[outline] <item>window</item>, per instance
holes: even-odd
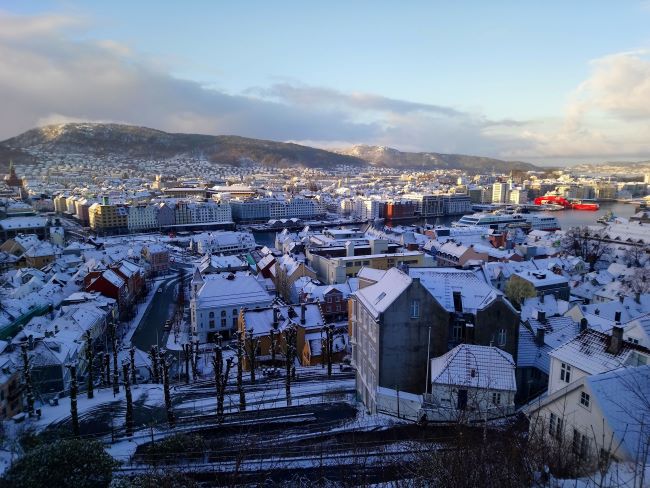
[[[453,325],[452,332],[452,337],[454,341],[458,341],[462,340],[462,332],[463,328],[461,324],[457,323]]]
[[[419,301],[417,300],[412,300],[411,305],[411,318],[419,318],[420,314],[419,305]]]
[[[566,382],[566,383],[570,383],[571,373],[571,366],[565,363],[562,363],[561,366],[560,376],[560,380]]]
[[[209,328],[211,328],[211,329],[215,327],[215,321],[213,320],[209,320]]]
[[[497,336],[497,343],[499,347],[502,347],[506,345],[506,330],[504,329],[500,329]]]
[[[224,310],[221,311],[221,315],[222,319],[224,317],[226,317],[226,311]]]
[[[501,403],[501,393],[494,392],[492,395],[492,403],[495,405],[500,405]]]
[[[233,309],[232,311],[232,315],[235,316],[239,315],[238,314],[238,310],[237,309]]]
[[[588,436],[582,434],[575,428],[573,432],[573,437],[572,448],[574,453],[581,458],[587,457],[589,450],[589,440]]]
[[[590,406],[590,395],[585,392],[581,392],[580,403],[583,406],[587,408],[591,407]]]
[[[209,318],[214,318],[214,313],[212,310],[209,314]]]
[[[222,318],[221,321],[221,327],[226,327],[226,318]]]
[[[560,440],[562,436],[563,426],[563,419],[556,416],[555,414],[551,413],[549,423],[549,432],[550,436]]]

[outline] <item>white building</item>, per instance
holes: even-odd
[[[132,205],[128,207],[128,228],[130,232],[134,232],[158,228],[157,211],[157,207],[154,205]]]
[[[507,203],[509,200],[509,187],[508,183],[497,183],[492,184],[492,203]]]
[[[548,390],[548,396],[567,387],[572,383],[588,376],[602,373],[623,367],[631,367],[648,364],[650,356],[650,350],[637,344],[623,340],[624,329],[616,326],[611,330],[611,335],[588,329],[578,336],[552,351],[549,355],[551,359],[550,364]]]
[[[193,202],[188,205],[191,223],[223,223],[232,222],[232,214],[230,205],[227,203],[217,203],[213,201],[209,201],[207,202]]]
[[[530,420],[530,430],[544,436],[565,455],[570,455],[587,462],[623,461],[637,463],[642,466],[650,461],[649,449],[650,429],[647,400],[650,396],[650,366],[623,368],[591,376],[585,376],[564,388],[541,398],[539,402],[530,405],[527,410]]]
[[[214,341],[215,334],[220,334],[226,338],[230,337],[232,331],[236,330],[240,309],[244,308],[269,307],[274,299],[254,276],[242,273],[224,273],[202,277],[197,269],[191,282],[191,298],[190,303],[192,332],[197,335],[200,342]]]
[[[430,373],[431,389],[429,394],[425,394],[425,403],[421,412],[431,421],[468,421],[502,417],[513,414],[515,410],[514,402],[516,390],[515,363],[511,355],[496,347],[465,344],[460,344],[442,356],[432,359]]]

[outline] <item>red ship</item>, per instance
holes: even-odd
[[[582,210],[595,211],[599,209],[599,204],[594,202],[584,202],[577,200],[579,201],[572,201],[571,204],[571,208],[577,210]]]
[[[534,203],[536,205],[554,204],[563,206],[565,208],[571,208],[571,203],[563,197],[555,195],[546,195],[539,197],[535,198]]]
[[[585,202],[578,200],[574,200],[570,201],[563,197],[556,195],[546,195],[535,198],[534,203],[536,205],[553,204],[562,206],[566,209],[583,210],[595,211],[599,209],[599,204],[594,202]]]

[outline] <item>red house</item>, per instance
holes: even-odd
[[[116,300],[121,312],[128,304],[128,290],[126,282],[112,270],[101,270],[91,271],[84,279],[84,289],[88,292],[98,292],[105,296]]]

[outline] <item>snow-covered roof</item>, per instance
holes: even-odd
[[[241,273],[235,273],[225,274],[209,275],[204,278],[204,283],[198,292],[196,299],[198,308],[241,307],[251,304],[269,302],[271,301],[271,297],[259,282],[254,276]]]
[[[515,364],[511,355],[500,349],[492,346],[482,346],[466,344],[460,344],[442,356],[431,360],[431,384],[437,384],[463,386],[496,390],[516,391]]]
[[[587,329],[579,335],[565,344],[551,351],[550,356],[575,367],[589,374],[596,374],[612,370],[626,365],[638,355],[650,358],[650,350],[627,341],[623,341],[618,355],[607,352],[611,339],[610,335],[591,329]]]
[[[106,270],[102,273],[102,277],[112,284],[113,285],[118,288],[124,286],[124,280],[113,271],[109,269],[107,270]]]
[[[392,268],[385,272],[384,276],[374,284],[363,288],[356,291],[355,294],[368,311],[376,318],[388,308],[401,294],[412,283],[412,279],[406,274],[397,268]]]
[[[601,374],[588,377],[586,381],[608,425],[613,431],[616,438],[614,445],[620,443],[627,453],[629,459],[638,459],[642,466],[650,461],[650,454],[647,449],[647,441],[650,437],[650,423],[647,418],[648,405],[647,400],[650,396],[650,365],[631,368],[623,368]]]
[[[45,227],[47,223],[47,219],[42,217],[34,216],[24,216],[22,217],[13,217],[1,220],[0,221],[0,227],[5,230],[22,229],[29,229]]]
[[[420,282],[439,303],[449,312],[454,312],[453,291],[461,292],[463,310],[472,313],[485,308],[502,294],[482,279],[472,270],[462,270],[454,268],[409,268],[409,274],[410,278],[419,278]]]
[[[369,267],[362,267],[357,274],[357,278],[367,281],[377,282],[382,279],[386,272],[385,270],[381,270]]]
[[[315,303],[304,303],[305,323],[301,325],[301,305],[276,305],[259,309],[248,309],[244,311],[243,318],[247,332],[253,329],[254,337],[269,335],[270,331],[273,326],[274,316],[274,310],[277,315],[278,321],[278,331],[282,331],[291,324],[299,325],[307,329],[320,329],[325,325],[325,321],[322,315],[319,305]]]

